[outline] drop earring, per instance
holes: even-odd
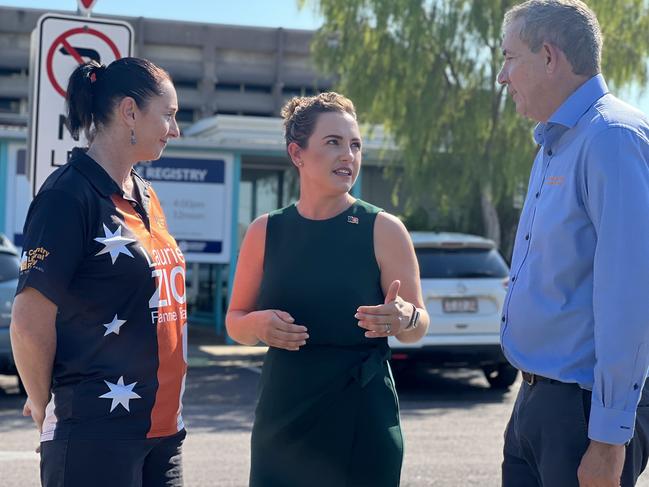
[[[135,134],[134,129],[131,129],[130,138],[130,144],[132,145],[136,145],[137,142]]]

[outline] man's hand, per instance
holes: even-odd
[[[580,487],[620,487],[620,480],[624,464],[626,451],[624,445],[614,445],[591,440],[590,444],[582,459],[577,473]]]

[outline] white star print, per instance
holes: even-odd
[[[118,336],[120,331],[121,326],[125,324],[127,320],[119,320],[117,314],[116,314],[111,322],[103,325],[107,329],[104,335],[105,336],[109,335],[110,333],[114,333]]]
[[[103,226],[105,236],[95,238],[94,240],[105,246],[102,250],[97,253],[96,256],[108,253],[110,254],[113,265],[120,254],[124,254],[134,258],[134,257],[126,246],[131,243],[135,242],[136,240],[121,236],[122,228],[121,224],[113,234],[105,224]]]
[[[111,412],[116,408],[118,404],[123,406],[130,413],[129,402],[132,399],[138,399],[142,397],[132,391],[137,382],[125,385],[123,376],[121,376],[115,384],[104,380],[110,391],[98,397],[101,398],[112,399],[112,402],[110,412]]]

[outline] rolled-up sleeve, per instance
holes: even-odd
[[[593,265],[593,299],[595,352],[596,358],[589,428],[589,437],[594,440],[614,444],[623,444],[633,437],[636,411],[649,366],[649,234],[649,142],[643,134],[624,127],[610,127],[595,137],[589,148],[585,168],[585,206],[597,234],[597,241]]]

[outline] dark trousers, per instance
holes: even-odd
[[[577,470],[589,444],[588,428],[591,400],[591,392],[576,385],[557,382],[538,381],[532,385],[522,382],[505,434],[504,459],[502,466],[502,487],[578,487]],[[622,487],[632,487],[645,468],[649,452],[649,393],[646,384],[637,411],[634,437],[626,448],[626,457],[621,482]]]
[[[173,436],[136,440],[98,440],[64,439],[41,442],[41,484],[45,487],[181,487],[183,483],[181,451],[186,432],[183,430]]]

